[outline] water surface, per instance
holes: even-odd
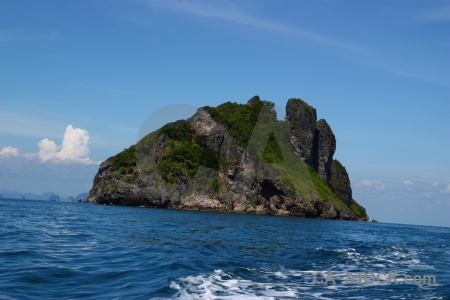
[[[0,299],[260,299],[332,299],[341,298],[366,299],[450,299],[450,228],[294,218],[107,206],[88,204],[41,201],[0,199]],[[416,276],[435,275],[436,284],[406,284],[413,281],[403,280],[404,275]],[[357,283],[357,272],[364,272],[379,278],[382,283]],[[314,273],[317,280],[323,282],[330,273],[336,281],[319,284],[314,282]],[[396,281],[386,283],[388,272],[397,272]],[[352,272],[355,283],[345,283],[346,272]]]

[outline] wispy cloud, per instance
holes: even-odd
[[[450,86],[450,82],[449,78],[440,77],[430,74],[426,74],[422,72],[417,72],[410,70],[406,70],[411,66],[401,67],[395,66],[394,63],[388,63],[385,61],[374,56],[360,58],[354,58],[355,61],[359,63],[367,66],[373,68],[386,72],[405,78],[426,82],[431,82],[437,84],[446,86]]]
[[[0,133],[5,134],[23,136],[34,137],[38,137],[40,138],[46,136],[52,138],[56,138],[60,136],[60,132],[59,128],[63,127],[65,125],[61,122],[49,120],[31,115],[9,111],[2,110],[0,113]]]
[[[38,32],[31,30],[24,30],[20,29],[8,30],[2,29],[4,30],[0,30],[0,42],[7,42],[22,41],[29,42],[33,41],[50,40],[58,37],[59,33],[55,31],[42,32]]]
[[[367,189],[384,190],[385,186],[384,185],[381,181],[377,180],[365,179],[360,182],[360,187]]]
[[[404,180],[400,182],[390,182],[384,183],[378,180],[369,179],[365,179],[353,187],[356,193],[371,194],[375,192],[379,195],[383,195],[383,197],[388,197],[402,199],[402,198],[411,200],[414,199],[421,201],[424,199],[446,199],[450,204],[450,199],[447,194],[450,194],[450,184],[436,181],[416,180]]]
[[[101,92],[113,94],[136,95],[134,96],[149,96],[149,93],[139,91],[135,90],[118,88],[97,88],[95,89]]]
[[[409,195],[410,197],[425,198],[431,198],[435,197],[439,195],[444,195],[450,193],[450,184],[444,184],[437,182],[431,182],[422,180],[414,181],[408,180],[404,180],[399,188],[399,194],[405,195]]]
[[[422,224],[444,226],[450,226],[448,215],[448,211],[450,207],[450,183],[447,181],[435,181],[415,180],[407,179],[402,181],[388,182],[383,183],[377,180],[370,180],[366,179],[353,186],[353,195],[366,209],[371,217],[380,220],[388,222],[399,223]],[[382,183],[384,189],[380,188]]]
[[[403,183],[403,185],[408,186],[410,186],[414,184],[415,183],[409,180],[405,180],[401,183]]]
[[[368,50],[356,43],[333,37],[300,27],[296,27],[286,24],[265,18],[259,17],[244,10],[239,6],[229,1],[151,1],[145,0],[140,2],[144,3],[151,7],[164,9],[182,13],[205,18],[209,18],[244,25],[271,32],[295,37],[321,44],[329,46],[343,49],[368,56]]]
[[[371,50],[357,42],[329,35],[307,28],[281,22],[272,18],[262,17],[256,13],[245,10],[243,6],[239,2],[227,1],[203,1],[199,0],[181,1],[157,0],[135,0],[139,3],[141,3],[152,9],[161,9],[172,12],[179,13],[201,18],[207,18],[252,27],[266,32],[273,33],[310,42],[337,49],[344,50],[352,54],[356,54],[351,59],[356,62],[394,74],[401,77],[422,81],[433,82],[442,85],[450,85],[448,79],[433,75],[408,69],[410,66],[396,66],[387,64],[385,59],[381,58]],[[446,21],[450,18],[450,7],[445,7],[421,12],[421,18],[425,20]]]
[[[422,21],[435,22],[450,22],[450,5],[446,5],[446,6],[437,7],[430,9],[423,10],[418,13],[418,19]]]
[[[388,70],[391,72],[400,76],[409,78],[423,81],[427,81],[437,83],[443,85],[450,86],[450,83],[448,78],[442,78],[431,75],[403,70],[396,68],[389,68],[383,67],[383,69]]]

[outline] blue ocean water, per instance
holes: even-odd
[[[270,299],[450,299],[450,228],[279,217],[151,209],[42,201],[0,199],[0,299]],[[427,274],[435,276],[435,283],[425,282]]]

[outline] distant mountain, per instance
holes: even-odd
[[[50,196],[56,194],[52,192],[48,192],[43,194],[28,193],[23,193],[19,191],[15,191],[4,189],[0,189],[0,194],[2,194],[2,198],[22,199],[41,200],[48,200]]]
[[[88,195],[88,193],[80,193],[82,194],[78,194],[76,197],[70,196],[65,199],[65,201],[70,202],[85,202],[86,199]]]
[[[82,193],[78,195],[75,197],[76,202],[77,201],[79,200],[86,201],[87,197],[88,197],[88,193]]]
[[[82,193],[80,194],[76,197],[71,196],[67,197],[59,195],[53,192],[48,192],[41,194],[30,193],[28,192],[23,193],[19,191],[16,191],[4,189],[0,189],[0,193],[2,196],[2,198],[20,199],[37,200],[49,200],[52,196],[52,200],[57,198],[53,196],[57,196],[60,202],[61,201],[74,201],[80,199],[85,200],[88,194],[86,193]]]
[[[0,189],[0,195],[1,193],[3,198],[21,199],[23,195],[21,192],[8,190],[4,189]]]
[[[40,195],[32,193],[25,193],[22,195],[26,198],[24,199],[39,200],[47,200],[53,195],[55,195],[56,194],[52,192],[48,192]]]
[[[57,195],[51,195],[48,200],[53,201],[60,201],[61,200],[59,196]]]

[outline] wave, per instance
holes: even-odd
[[[216,270],[211,274],[204,274],[193,276],[182,277],[170,283],[170,287],[178,291],[172,299],[228,299],[243,299],[247,300],[258,299],[264,300],[281,299],[298,299],[301,293],[299,290],[301,287],[289,282],[282,283],[282,282],[277,283],[263,280],[251,280],[240,277],[233,273],[222,270]],[[300,274],[279,271],[271,272],[265,271],[267,277],[273,277],[284,280],[292,276],[296,277],[302,275]]]
[[[327,270],[305,270],[293,269],[282,266],[262,268],[238,268],[232,271],[223,269],[217,269],[210,273],[205,273],[180,277],[171,281],[170,288],[176,291],[173,296],[166,299],[190,299],[195,300],[218,299],[222,300],[241,299],[279,300],[298,299],[332,299],[341,298],[364,299],[380,299],[378,295],[384,295],[382,299],[391,299],[388,294],[399,287],[403,288],[407,299],[423,299],[424,294],[430,299],[442,299],[436,293],[436,288],[443,284],[425,285],[407,285],[403,277],[409,272],[399,271],[396,280],[399,284],[394,284],[389,278],[389,272],[384,269],[373,271],[369,269],[360,271],[370,272],[370,276],[361,280],[354,270],[352,274],[352,284],[346,282],[348,272],[356,266],[342,264]],[[347,249],[331,250],[352,257],[357,254],[355,249]],[[323,284],[327,279],[327,272],[333,273],[334,282]],[[422,291],[418,297],[417,293],[418,288]],[[314,280],[323,282],[320,284]]]

